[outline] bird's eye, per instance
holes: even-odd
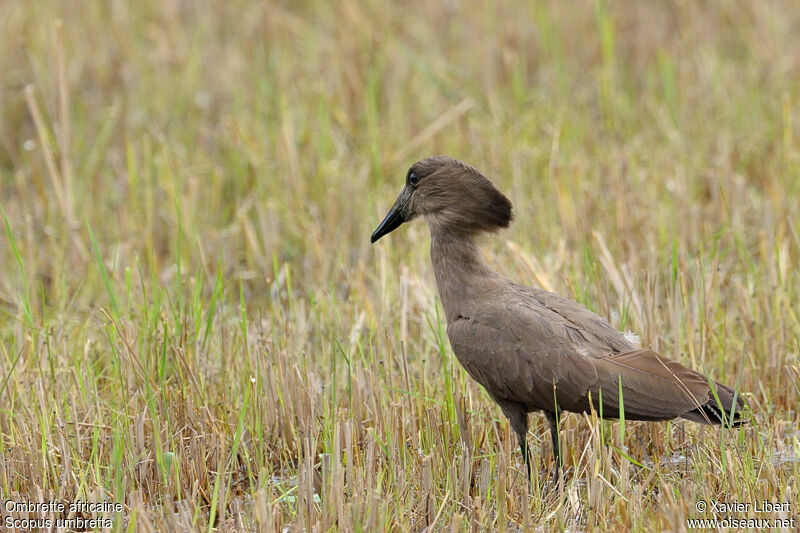
[[[416,173],[412,172],[408,174],[408,179],[409,183],[413,186],[416,186],[418,183],[420,178],[419,177]]]

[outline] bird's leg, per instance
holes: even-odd
[[[527,442],[527,432],[528,426],[527,411],[524,405],[513,402],[504,402],[498,402],[504,414],[509,420],[511,427],[516,434],[519,442],[520,449],[524,459],[527,471],[529,484],[531,481],[531,469],[530,454]]]
[[[527,471],[527,475],[528,481],[530,484],[532,477],[530,454],[530,451],[527,442],[527,429],[523,432],[517,432],[517,436],[519,441],[520,450],[523,456]]]
[[[559,413],[556,406],[556,411],[544,411],[546,417],[549,423],[553,447],[553,454],[556,465],[555,476],[556,483],[558,480],[559,474],[563,466],[563,462],[559,440]]]

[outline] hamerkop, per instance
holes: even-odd
[[[432,156],[415,163],[408,171],[405,186],[387,215],[371,236],[372,243],[421,214],[429,226],[431,236],[430,255],[447,322],[447,333],[454,353],[467,372],[484,387],[505,414],[517,436],[530,479],[531,466],[526,437],[529,411],[542,410],[549,422],[557,473],[563,461],[557,432],[560,411],[585,412],[593,409],[605,418],[619,418],[621,412],[627,420],[662,421],[678,417],[706,424],[740,425],[743,400],[735,390],[648,349],[640,348],[599,316],[579,304],[548,291],[519,284],[492,270],[481,256],[473,239],[480,234],[506,228],[512,220],[512,204],[480,171],[452,157]]]

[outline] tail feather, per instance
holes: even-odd
[[[742,416],[745,405],[743,398],[739,393],[730,387],[714,381],[714,385],[719,401],[712,394],[709,401],[694,409],[682,415],[682,418],[700,423],[712,425],[723,425],[728,428],[742,426],[745,422]]]

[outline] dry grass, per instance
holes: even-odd
[[[423,530],[583,529],[682,530],[696,512],[697,500],[798,502],[800,299],[800,14],[793,2],[414,2],[272,3],[206,1],[66,2],[13,0],[3,3],[0,30],[0,493],[16,501],[103,499],[124,503],[117,530]],[[572,414],[564,420],[568,474],[563,501],[547,483],[553,467],[545,422],[533,415],[530,439],[539,469],[529,496],[514,439],[499,410],[455,362],[447,343],[427,252],[427,228],[413,223],[373,247],[367,241],[415,159],[433,153],[448,153],[483,168],[516,203],[515,225],[485,247],[489,261],[508,276],[574,297],[622,327],[641,333],[643,343],[743,390],[755,414],[749,427],[728,433],[695,425],[602,422]]]

